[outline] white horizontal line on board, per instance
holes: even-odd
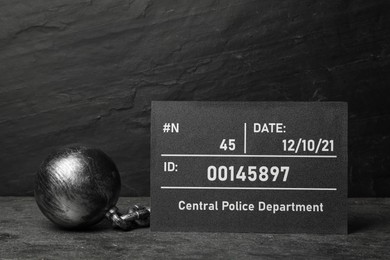
[[[289,190],[308,191],[337,191],[337,188],[302,188],[282,187],[206,187],[186,186],[161,186],[161,189],[180,189],[187,190],[191,189],[196,190],[244,190]]]
[[[264,158],[337,158],[337,155],[252,155],[246,154],[240,155],[226,154],[161,154],[162,157],[240,157],[257,158],[255,157]]]

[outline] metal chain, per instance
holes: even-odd
[[[106,217],[112,224],[113,228],[119,228],[126,231],[133,229],[137,227],[146,227],[150,225],[150,214],[151,210],[150,207],[147,207],[139,205],[135,205],[129,209],[127,214],[122,215],[117,207],[112,208],[106,213]]]

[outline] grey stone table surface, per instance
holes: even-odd
[[[126,232],[111,229],[110,224],[104,221],[89,230],[79,231],[67,231],[59,229],[49,222],[41,213],[36,205],[33,197],[0,197],[0,259],[76,259],[227,259],[292,258],[317,259],[321,258],[330,259],[358,258],[363,259],[390,259],[390,198],[357,198],[349,199],[349,235],[344,235],[273,234],[241,233],[207,233],[151,232],[149,228],[138,229]],[[120,198],[118,205],[122,210],[131,204],[137,203],[150,204],[150,198]]]

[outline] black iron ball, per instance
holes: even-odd
[[[112,160],[101,150],[81,146],[61,148],[50,155],[44,160],[39,169],[36,176],[34,193],[37,204],[44,215],[53,222],[58,225],[65,228],[84,228],[92,225],[98,223],[113,206],[115,206],[119,196],[121,184],[120,177],[116,166]]]

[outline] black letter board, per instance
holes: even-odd
[[[151,134],[151,202],[152,208],[151,231],[198,231],[223,232],[301,233],[347,233],[347,104],[339,102],[176,102],[161,101],[152,103]]]

